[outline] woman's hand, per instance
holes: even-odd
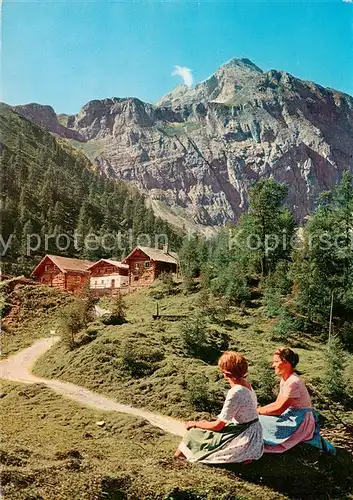
[[[184,424],[187,430],[191,429],[192,428],[196,427],[196,421],[186,421],[188,422],[184,422],[186,423]]]

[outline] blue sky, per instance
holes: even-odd
[[[222,64],[233,57],[247,57],[264,70],[275,69],[288,71],[296,76],[353,94],[353,4],[342,0],[301,2],[285,1],[226,1],[218,2],[204,1],[98,1],[27,1],[5,0],[2,9],[2,100],[10,104],[34,102],[52,105],[57,112],[76,113],[89,100],[110,97],[136,96],[145,101],[154,102],[181,82],[180,77],[171,75],[175,64],[192,68],[196,83],[208,77]]]

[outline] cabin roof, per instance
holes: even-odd
[[[140,250],[144,253],[151,259],[155,261],[160,262],[171,263],[177,265],[178,261],[178,254],[174,252],[165,252],[164,250],[148,247],[140,246],[133,249],[131,253],[122,261],[125,262],[133,255],[136,250]]]
[[[103,262],[106,263],[110,264],[110,265],[124,269],[129,269],[129,267],[127,264],[123,264],[122,262],[109,259],[100,259],[100,260],[92,264],[87,268],[90,269],[99,264]]]
[[[86,260],[77,259],[64,257],[55,255],[47,255],[43,258],[30,275],[36,275],[39,270],[44,263],[47,259],[51,260],[63,273],[71,272],[84,273],[88,273],[88,268],[95,263],[94,262]]]

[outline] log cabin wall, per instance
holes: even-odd
[[[155,278],[156,263],[153,261],[145,254],[138,248],[128,259],[124,261],[129,265],[129,284],[133,286],[138,284],[138,286],[148,285],[152,283]]]
[[[61,287],[54,284],[57,276],[60,274],[63,274],[60,269],[49,260],[43,265],[43,266],[42,270],[38,276],[37,279],[43,284],[51,286],[54,286],[60,289],[62,289]],[[60,282],[60,278],[58,281]]]
[[[130,274],[130,284],[133,285],[138,283],[139,286],[148,285],[152,283],[155,278],[156,263],[148,258],[142,259],[133,259],[129,262]]]
[[[65,288],[68,292],[72,293],[77,296],[81,295],[89,280],[89,274],[71,272],[67,272],[66,275],[66,288]]]

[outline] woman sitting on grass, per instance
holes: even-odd
[[[245,379],[249,365],[246,360],[241,354],[231,351],[227,351],[220,358],[218,364],[223,373],[224,377],[229,383],[231,387],[227,394],[222,410],[216,421],[189,421],[185,424],[187,431],[174,456],[180,458],[185,458],[191,462],[199,462],[209,464],[215,464],[243,462],[259,459],[263,453],[263,436],[257,413],[257,401],[255,393],[250,385]]]
[[[259,408],[258,411],[263,429],[265,448],[265,453],[282,453],[300,443],[304,442],[325,451],[335,454],[335,448],[320,436],[317,417],[312,408],[311,398],[305,385],[301,378],[296,374],[294,370],[299,361],[299,356],[295,352],[288,348],[280,348],[275,351],[272,365],[277,375],[281,377],[279,394],[275,402]]]

